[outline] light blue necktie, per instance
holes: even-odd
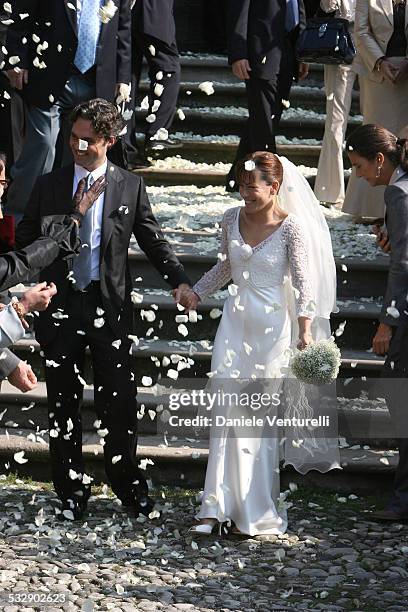
[[[100,0],[82,0],[82,6],[78,28],[78,45],[74,61],[75,66],[83,73],[90,69],[95,64],[96,56],[96,52],[101,23],[98,14],[100,7]]]
[[[300,21],[298,0],[286,0],[286,9],[285,26],[286,32],[290,32],[296,28]]]
[[[74,289],[83,290],[91,283],[91,250],[92,228],[92,209],[89,208],[83,219],[79,231],[79,235],[82,244],[80,253],[74,260],[73,268],[75,281]],[[89,174],[87,178],[87,190],[90,188],[94,181],[93,175]]]

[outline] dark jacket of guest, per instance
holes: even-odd
[[[408,310],[407,296],[408,292],[408,173],[404,173],[401,168],[399,178],[392,184],[387,186],[384,197],[386,206],[386,224],[391,248],[390,263],[386,292],[384,298],[380,320],[384,323],[394,326],[398,325],[398,319],[387,314],[387,309],[395,300],[395,306],[401,313]]]
[[[230,0],[228,12],[229,48],[229,63],[242,59],[248,59],[252,72],[252,76],[265,79],[270,79],[280,73],[281,60],[285,61],[284,55],[287,51],[287,40],[289,37],[294,57],[296,41],[300,31],[305,27],[306,20],[303,0],[299,0],[299,8],[300,24],[288,35],[285,29],[286,7],[286,0]],[[290,58],[291,65],[294,58]]]
[[[78,44],[77,21],[76,11],[71,8],[72,4],[69,0],[15,0],[13,6],[14,24],[9,26],[7,39],[8,58],[17,56],[21,59],[15,66],[29,70],[28,83],[23,89],[23,95],[30,104],[46,109],[59,97],[72,73],[74,60]],[[117,8],[115,15],[106,23],[102,23],[96,57],[96,96],[113,102],[116,83],[129,83],[131,79],[131,17],[129,0],[112,0]],[[32,64],[36,57],[45,64],[46,68],[39,68]],[[48,43],[48,47],[38,52],[38,44]],[[20,14],[29,14],[23,19],[19,18]],[[14,66],[6,65],[6,69]],[[23,43],[24,37],[28,42]]]
[[[152,212],[142,179],[108,162],[108,184],[105,192],[102,227],[100,263],[100,286],[103,308],[110,326],[118,338],[126,337],[131,332],[133,325],[133,315],[131,299],[132,282],[128,264],[128,249],[132,233],[153,265],[173,288],[182,283],[191,284],[181,265],[164,236]],[[39,177],[22,220],[16,230],[16,246],[24,246],[37,238],[40,232],[39,221],[41,217],[50,213],[65,214],[72,208],[72,189],[74,174],[73,164]],[[35,321],[36,336],[41,345],[45,346],[54,339],[58,329],[54,324],[53,314],[59,309],[64,309],[70,281],[68,263],[64,261],[56,261],[41,273],[40,280],[52,281],[57,285],[58,291],[48,308]]]
[[[14,252],[10,252],[0,255],[0,293],[19,283],[27,281],[42,269],[49,266],[59,256],[69,258],[79,252],[80,244],[77,226],[68,215],[49,215],[40,220],[39,231],[42,235],[26,247]]]
[[[174,42],[176,35],[174,16],[174,0],[137,0],[133,9],[134,23],[135,29],[139,32],[156,38],[170,45]]]

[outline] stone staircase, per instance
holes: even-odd
[[[141,172],[147,183],[155,213],[191,279],[195,281],[216,262],[218,227],[222,210],[237,203],[237,196],[223,196],[219,186],[224,184],[228,165],[234,157],[238,134],[246,112],[243,86],[233,78],[224,58],[189,55],[183,57],[182,86],[179,104],[185,115],[184,122],[177,118],[173,128],[185,145],[172,156],[167,152],[158,152],[152,168]],[[397,459],[394,440],[395,434],[384,402],[366,398],[365,381],[377,377],[383,362],[369,350],[386,281],[388,258],[376,253],[366,229],[353,226],[348,220],[332,219],[338,278],[339,311],[332,319],[333,330],[342,353],[342,363],[338,387],[342,469],[326,475],[311,473],[306,477],[312,482],[340,490],[371,490],[378,486],[389,486]],[[131,276],[135,280],[134,303],[134,334],[139,338],[132,351],[134,370],[139,387],[139,456],[150,459],[149,472],[156,481],[198,486],[202,484],[208,449],[208,439],[173,438],[162,435],[162,409],[152,387],[143,386],[149,376],[153,383],[166,379],[169,369],[177,371],[181,377],[173,385],[182,387],[184,379],[205,378],[210,369],[211,349],[226,291],[221,291],[200,305],[197,322],[185,322],[188,335],[180,334],[178,312],[161,277],[151,266],[142,252],[133,243],[129,253]],[[0,398],[0,456],[8,469],[48,479],[47,418],[45,385],[42,381],[33,393],[22,395],[5,383]],[[314,66],[309,80],[294,87],[290,110],[283,117],[279,142],[279,153],[304,166],[304,173],[313,184],[324,126],[324,101],[321,66]],[[94,426],[92,374],[88,356],[84,376],[89,386],[85,389],[83,410],[84,448],[91,472],[98,478],[104,478],[101,448]],[[44,380],[40,350],[34,338],[27,337],[15,346],[16,353],[31,363],[40,381]],[[198,89],[202,81],[213,81],[215,93],[210,97]],[[20,466],[12,457],[17,450],[24,450],[29,462]],[[353,97],[353,113],[358,112],[358,90]],[[359,117],[350,117],[349,129],[358,124]],[[288,468],[284,478],[296,479],[296,475]],[[145,79],[140,90],[142,98],[148,90]],[[353,231],[353,249],[347,245]],[[368,440],[368,422],[372,436]],[[368,255],[363,254],[366,242]],[[359,243],[363,245],[360,256]]]

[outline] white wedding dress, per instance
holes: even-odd
[[[239,230],[240,207],[226,210],[222,223],[221,260],[192,288],[202,299],[232,280],[215,340],[211,366],[212,380],[233,378],[248,379],[271,379],[279,383],[286,374],[293,340],[293,322],[300,316],[313,317],[314,302],[311,282],[309,278],[307,240],[295,215],[289,214],[272,234],[254,248],[245,244]],[[215,518],[220,522],[232,520],[241,532],[251,535],[284,533],[287,527],[286,505],[280,498],[279,462],[282,455],[282,445],[277,437],[259,436],[246,437],[234,436],[227,426],[220,432],[211,431],[209,455],[203,500],[198,518]],[[290,301],[295,303],[295,313],[291,311]],[[289,291],[295,293],[295,299],[291,301]]]

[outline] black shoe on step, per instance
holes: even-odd
[[[145,147],[145,151],[147,155],[151,152],[160,151],[166,149],[174,149],[183,147],[183,144],[181,140],[174,138],[169,138],[165,140],[150,140],[146,142]]]
[[[76,500],[68,499],[62,501],[61,513],[57,516],[62,520],[82,520],[83,516],[87,509],[87,502]]]
[[[132,500],[122,500],[122,504],[125,509],[129,512],[134,513],[138,517],[140,513],[148,518],[154,507],[155,503],[152,499],[147,496],[135,498]]]

